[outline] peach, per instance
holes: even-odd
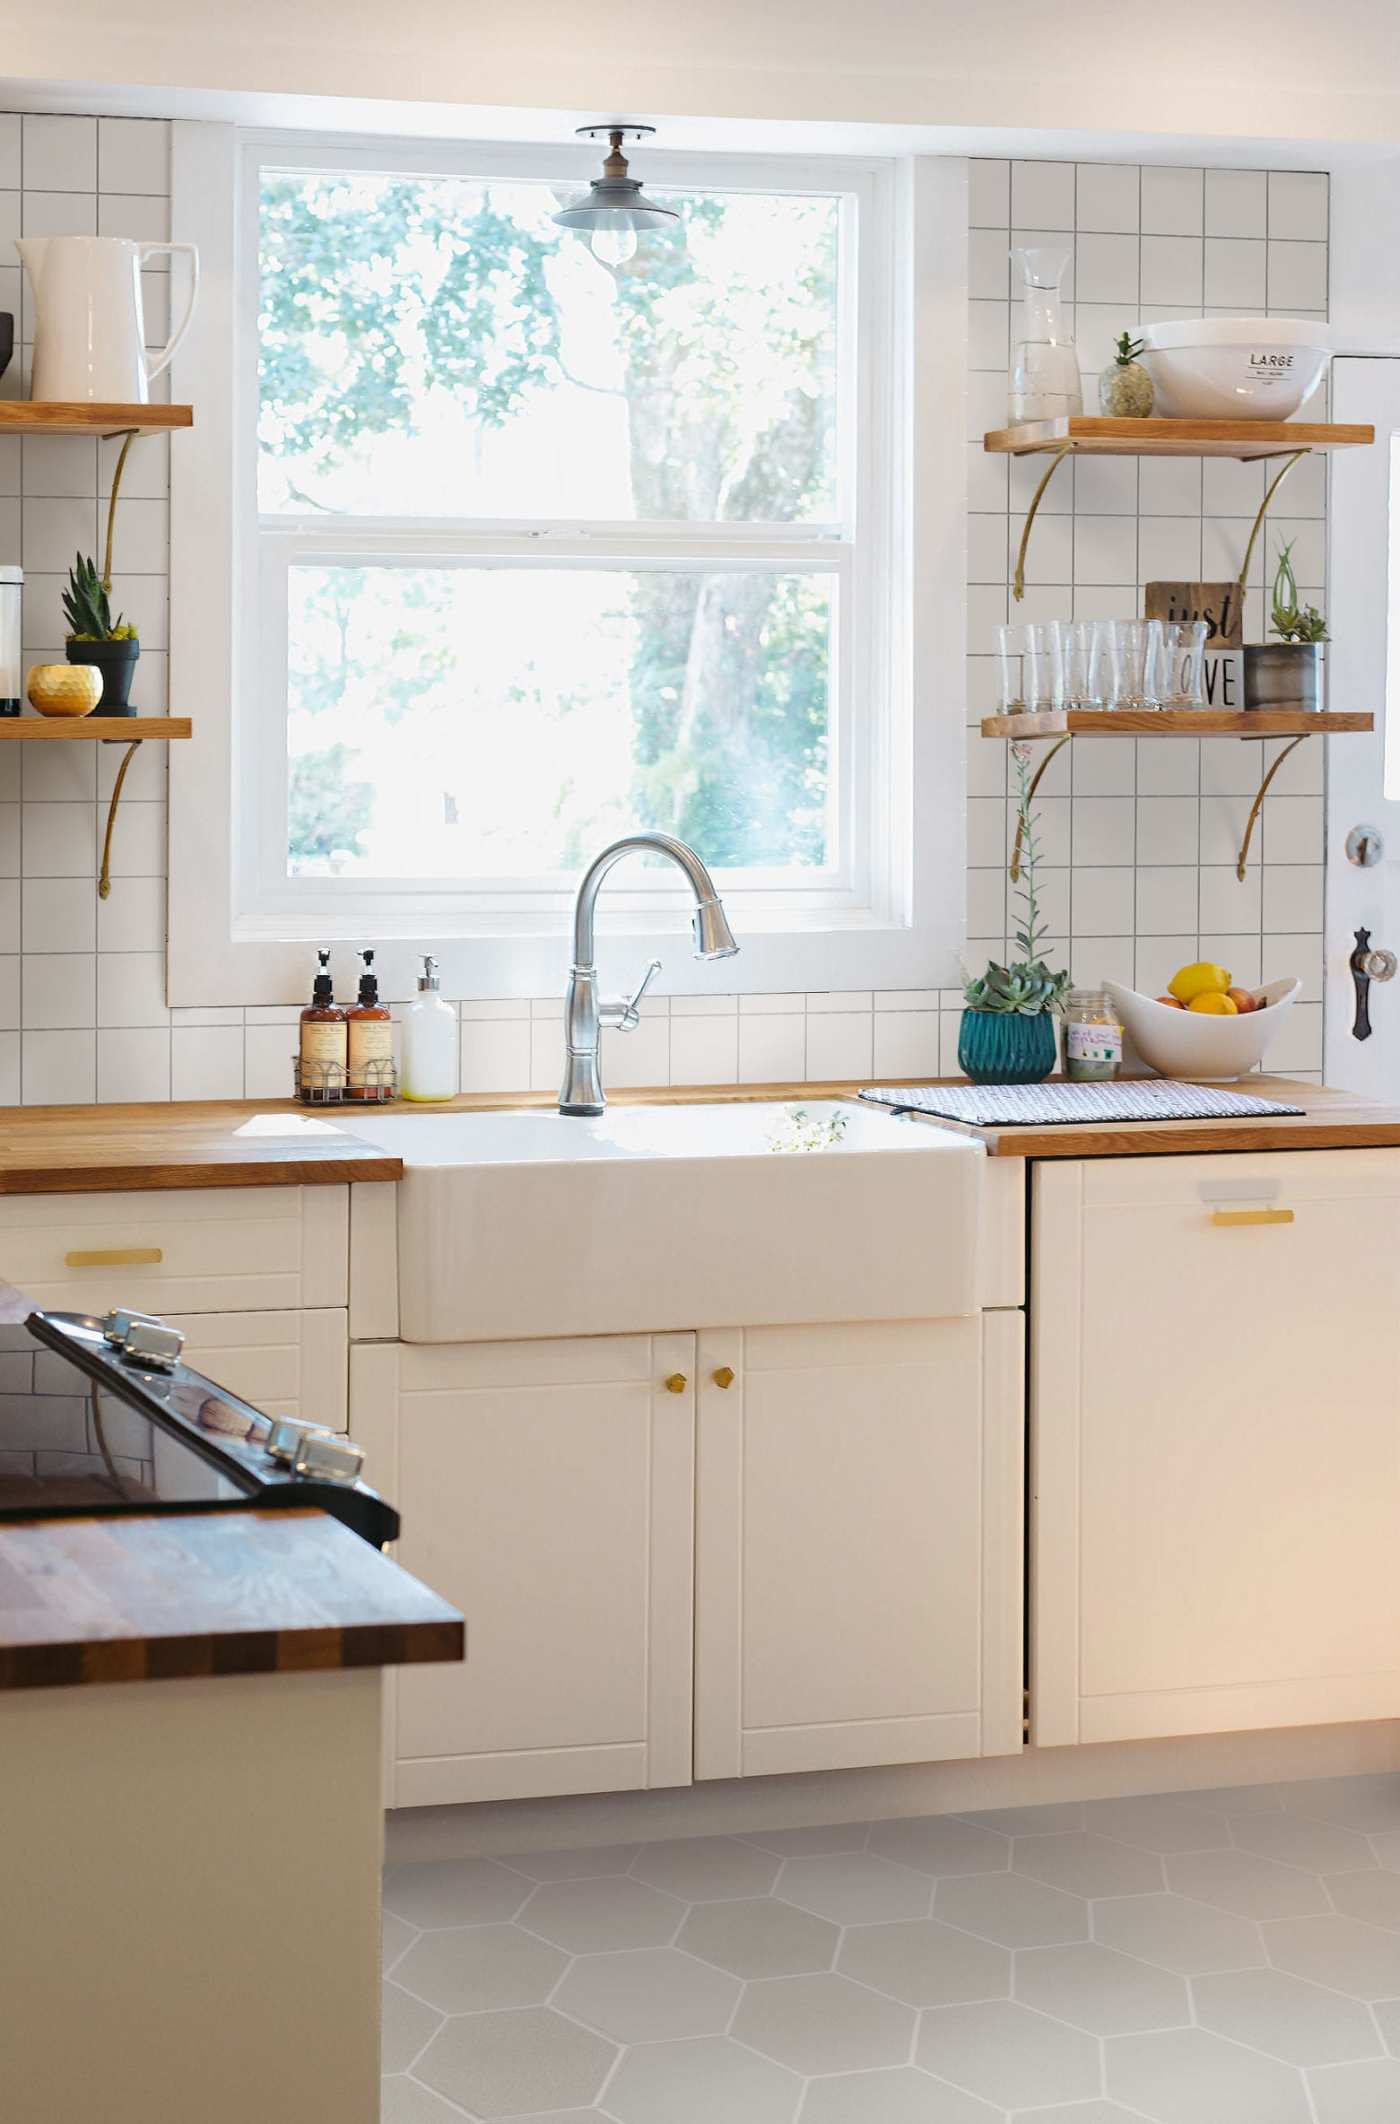
[[[1186,1008],[1179,999],[1169,994],[1161,994],[1155,1000],[1164,1005],[1180,1010]]]

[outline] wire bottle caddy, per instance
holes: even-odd
[[[304,1059],[294,1055],[292,1061],[294,1096],[299,1102],[312,1105],[375,1104],[391,1103],[399,1096],[398,1070],[392,1059],[370,1059],[357,1066],[353,1076],[341,1061]]]

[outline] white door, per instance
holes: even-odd
[[[1035,1171],[1031,1401],[1031,1733],[1035,1745],[1063,1745],[1400,1716],[1400,1404],[1400,1151],[1383,1149],[1044,1162]]]
[[[1372,947],[1400,952],[1400,638],[1391,648],[1400,607],[1400,431],[1400,356],[1346,356],[1333,365],[1332,418],[1373,423],[1378,435],[1373,448],[1336,452],[1331,461],[1327,704],[1331,709],[1371,711],[1378,727],[1370,736],[1342,736],[1328,745],[1325,1081],[1391,1102],[1400,1096],[1400,980],[1369,988],[1371,1037],[1355,1039],[1356,993],[1348,963],[1358,927],[1369,929]],[[1350,861],[1346,842],[1369,827],[1383,853],[1370,868]]]
[[[957,1319],[706,1331],[699,1338],[696,1641],[696,1777],[722,1778],[1017,1752],[1021,1746],[1023,1314],[1011,1311]]]
[[[351,1359],[351,1431],[367,1453],[366,1475],[401,1511],[397,1561],[464,1612],[468,1647],[464,1665],[404,1668],[391,1684],[392,1804],[417,1805],[686,1784],[691,1775],[694,1411],[694,1336],[673,1334],[462,1345],[356,1344]]]

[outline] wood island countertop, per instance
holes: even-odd
[[[362,1137],[349,1134],[350,1116],[338,1109],[313,1114],[287,1100],[9,1109],[0,1119],[0,1195],[387,1181],[402,1178],[402,1160],[373,1146],[373,1110],[353,1115]],[[1285,1078],[1254,1076],[1240,1088],[1304,1107],[1300,1117],[970,1129],[993,1156],[1038,1159],[1289,1149],[1400,1147],[1400,1107]],[[857,1080],[621,1089],[608,1095],[615,1106],[851,1099],[862,1089]],[[397,1101],[386,1113],[417,1115],[553,1108],[553,1093],[466,1094],[428,1107]],[[884,1082],[912,1086],[934,1080],[895,1078]]]
[[[301,1673],[358,1667],[460,1660],[464,1650],[464,1619],[436,1595],[337,1521],[318,1511],[278,1509],[38,1519],[0,1524],[0,1690],[267,1673]]]

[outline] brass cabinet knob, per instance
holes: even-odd
[[[666,1390],[673,1394],[681,1394],[686,1390],[688,1383],[686,1375],[678,1371],[667,1376],[664,1382]]]
[[[726,1365],[716,1369],[712,1376],[715,1385],[722,1389],[728,1389],[732,1384],[736,1375],[731,1367]]]

